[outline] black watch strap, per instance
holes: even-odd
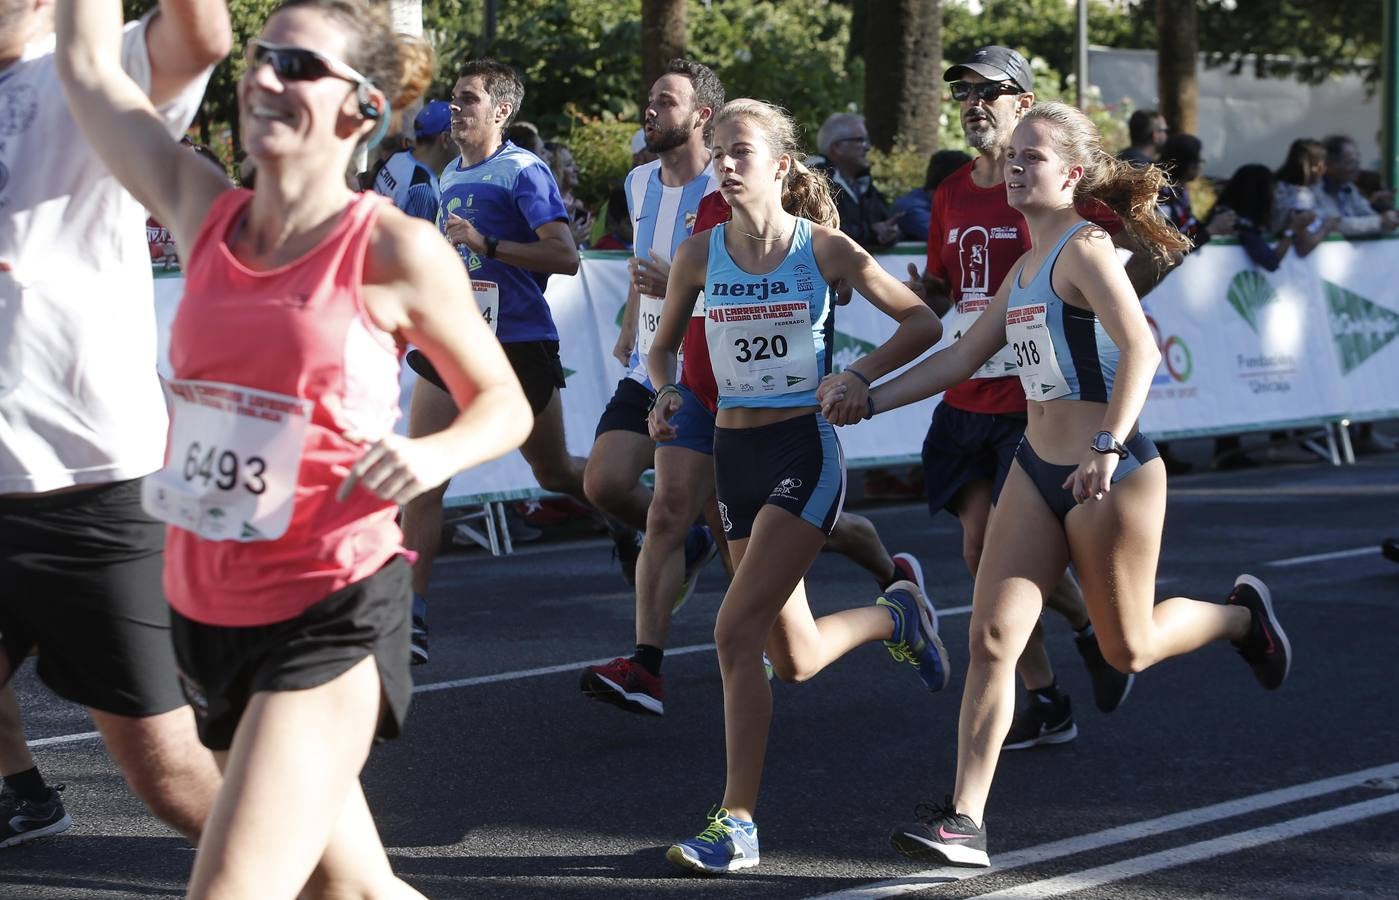
[[[497,238],[487,235],[484,239],[485,247],[485,256],[489,259],[496,259],[497,246],[499,242]]]
[[[1094,451],[1103,454],[1114,453],[1124,460],[1129,454],[1128,449],[1109,432],[1101,431],[1096,434],[1091,446]]]

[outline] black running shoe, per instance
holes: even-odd
[[[425,619],[419,616],[413,616],[410,635],[411,665],[420,665],[428,662],[428,631]]]
[[[1122,673],[1107,663],[1102,655],[1095,633],[1084,636],[1075,636],[1075,642],[1090,677],[1096,706],[1102,712],[1109,713],[1118,708],[1126,699],[1132,687],[1136,675]]]
[[[1290,644],[1275,615],[1269,590],[1263,582],[1254,576],[1243,574],[1236,579],[1235,585],[1226,602],[1230,605],[1245,606],[1250,612],[1252,619],[1248,636],[1241,641],[1232,642],[1249,665],[1258,681],[1265,689],[1274,690],[1283,684],[1290,669],[1291,653]]]
[[[0,848],[10,847],[33,839],[60,833],[71,827],[72,822],[61,801],[59,794],[64,785],[50,787],[47,799],[38,801],[18,799],[11,791],[0,794]]]
[[[642,532],[623,526],[612,526],[611,533],[614,543],[613,557],[617,560],[621,568],[624,579],[629,586],[635,586],[636,578],[636,568],[644,536]]]
[[[1399,562],[1399,538],[1386,538],[1381,545],[1381,551],[1383,556],[1387,559],[1394,562]]]
[[[1001,750],[1019,750],[1042,746],[1067,743],[1076,739],[1078,732],[1072,713],[1070,697],[1062,695],[1062,702],[1058,704],[1045,701],[1036,696],[1032,696],[1028,705],[1015,716]]]
[[[896,850],[917,861],[969,867],[986,867],[990,865],[986,845],[985,826],[977,826],[969,816],[957,813],[949,796],[943,805],[921,804],[914,810],[919,822],[897,828],[891,833],[890,842]]]

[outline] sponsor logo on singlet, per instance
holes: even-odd
[[[959,256],[962,279],[961,289],[962,293],[978,292],[984,294],[991,294],[993,289],[989,284],[990,269],[989,264],[989,237],[987,229],[981,226],[973,226],[962,231],[959,244]]]

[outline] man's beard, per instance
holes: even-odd
[[[682,125],[667,129],[657,129],[646,141],[646,147],[650,152],[659,154],[681,146],[688,142],[692,128]]]

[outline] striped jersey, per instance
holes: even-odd
[[[693,233],[700,201],[718,189],[719,179],[712,165],[708,166],[695,178],[683,186],[668,186],[662,183],[660,161],[656,160],[634,168],[627,175],[623,184],[634,234],[634,256],[648,261],[650,251],[670,263],[680,244]],[[649,340],[643,339],[642,330],[648,328],[654,335],[662,299],[643,295],[638,318],[638,340],[632,355],[628,377],[650,387],[643,345],[649,349]],[[696,303],[694,316],[703,316],[703,303]]]
[[[438,176],[425,164],[416,158],[412,150],[404,150],[390,156],[380,168],[375,177],[373,187],[374,191],[391,199],[397,208],[409,215],[435,223],[437,218],[439,201]]]

